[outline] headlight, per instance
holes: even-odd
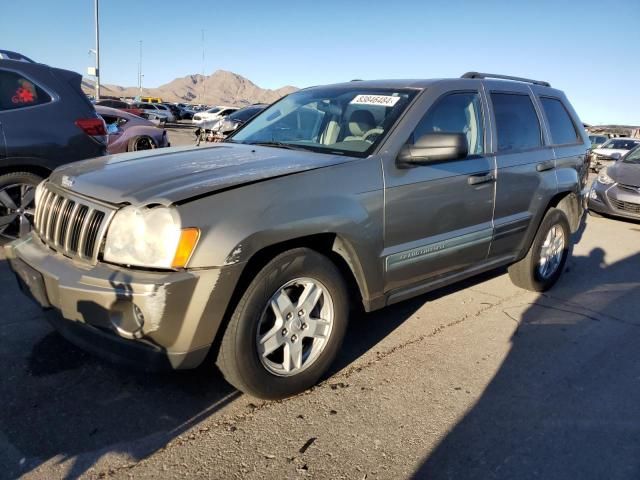
[[[167,269],[185,267],[189,260],[199,238],[199,230],[195,228],[188,228],[182,229],[179,215],[175,208],[166,207],[142,208],[128,206],[118,211],[114,217],[108,229],[105,245],[104,256],[105,261],[125,265]]]
[[[609,185],[615,183],[615,182],[612,178],[608,176],[606,172],[601,172],[597,178],[597,181],[605,185]]]

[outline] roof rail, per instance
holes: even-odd
[[[511,76],[496,74],[485,73],[475,72],[467,72],[460,77],[462,78],[479,79],[483,79],[487,78],[507,80],[529,83],[546,87],[551,87],[550,82],[536,80],[520,77]]]

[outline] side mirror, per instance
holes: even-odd
[[[619,152],[615,152],[610,155],[611,158],[617,161],[618,160],[621,158],[621,154]]]
[[[398,165],[405,168],[413,166],[426,165],[432,163],[462,159],[468,157],[468,148],[467,139],[465,135],[461,133],[429,133],[418,138],[413,145],[407,144],[401,149],[397,158]]]

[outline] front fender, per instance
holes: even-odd
[[[179,206],[183,226],[198,226],[201,230],[201,239],[188,268],[220,267],[248,262],[257,252],[278,244],[310,236],[327,233],[335,234],[344,248],[336,247],[340,255],[350,255],[348,260],[363,290],[363,296],[369,296],[382,289],[382,264],[380,258],[383,247],[383,191],[379,162],[372,158],[268,180],[218,193]]]

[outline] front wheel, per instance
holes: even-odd
[[[542,221],[527,255],[522,259],[509,267],[508,272],[511,279],[515,285],[528,290],[540,292],[550,289],[557,281],[563,272],[565,264],[571,250],[571,234],[568,219],[562,210],[552,208],[547,211]]]
[[[224,333],[216,363],[227,381],[243,392],[265,399],[279,399],[299,393],[313,386],[327,370],[335,358],[344,337],[348,320],[348,302],[345,283],[337,267],[326,257],[310,249],[300,248],[278,255],[261,270],[245,291],[236,308]]]

